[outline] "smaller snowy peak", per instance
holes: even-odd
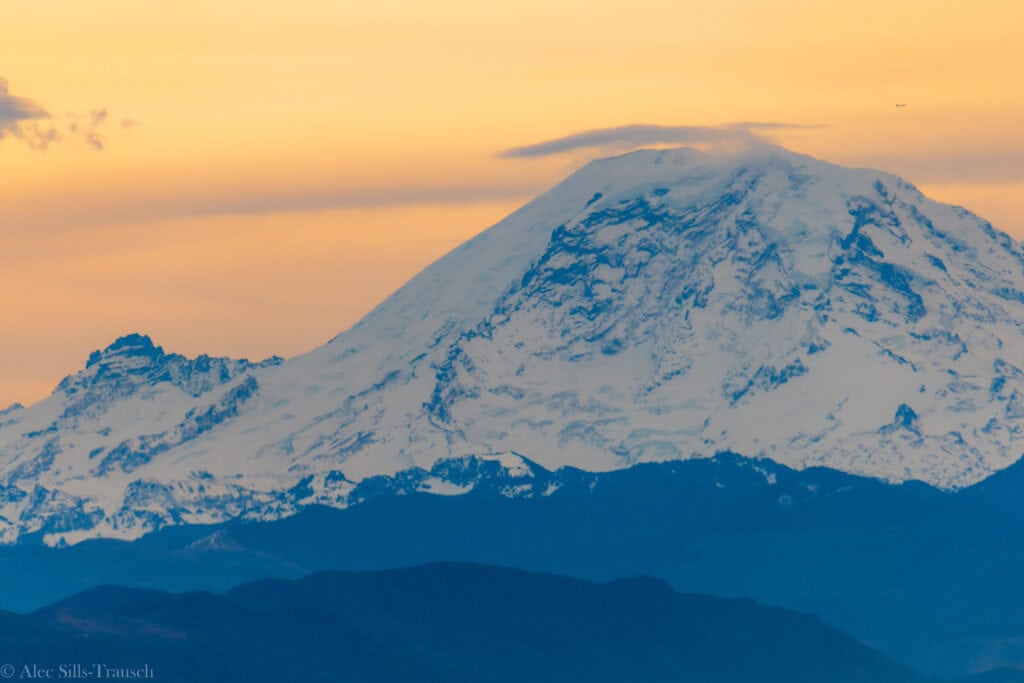
[[[258,363],[252,363],[244,359],[219,358],[201,355],[193,359],[175,353],[167,354],[146,335],[130,334],[119,338],[105,349],[95,351],[90,355],[84,370],[61,381],[55,392],[64,394],[66,401],[63,417],[73,417],[97,413],[105,409],[113,401],[127,398],[165,384],[173,385],[187,395],[198,397],[252,369],[277,365],[284,361],[277,356]]]
[[[278,506],[278,499],[263,490],[288,487],[296,477],[267,486],[252,484],[253,476],[245,480],[257,489],[234,483],[242,475],[228,467],[226,478],[207,480],[195,476],[206,469],[170,456],[171,449],[188,446],[249,408],[260,391],[259,378],[283,360],[275,357],[259,363],[204,355],[194,358],[166,352],[146,336],[132,333],[91,354],[83,370],[64,379],[50,397],[26,409],[14,406],[0,414],[0,542],[11,542],[24,533],[58,534],[67,543],[84,534],[126,537],[165,524],[208,520],[210,505],[238,516],[258,499],[262,507]]]

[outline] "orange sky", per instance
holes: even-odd
[[[497,159],[498,151],[587,130],[640,123],[687,127],[759,120],[821,126],[777,132],[774,138],[793,149],[841,163],[876,167],[902,174],[933,197],[965,205],[1016,236],[1024,236],[1024,49],[1018,35],[1024,8],[1017,0],[979,0],[950,8],[931,2],[888,0],[838,4],[806,0],[634,0],[630,5],[595,1],[419,2],[136,0],[41,0],[8,8],[0,28],[0,103],[0,317],[0,404],[38,401],[95,349],[132,330],[150,334],[168,350],[256,358],[301,353],[333,336],[444,251],[489,225],[603,149],[532,159]]]

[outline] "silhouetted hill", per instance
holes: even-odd
[[[752,602],[675,593],[665,582],[644,577],[601,584],[563,577],[480,565],[441,563],[408,569],[363,573],[333,572],[312,575],[296,581],[268,580],[243,585],[223,595],[201,592],[173,593],[105,586],[86,591],[25,616],[0,614],[0,651],[19,674],[27,666],[54,670],[77,663],[144,672],[146,666],[158,681],[219,682],[300,681],[493,683],[586,681],[595,683],[658,682],[718,683],[748,681],[788,683],[912,683],[921,679],[815,617]]]

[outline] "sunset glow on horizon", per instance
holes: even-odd
[[[341,332],[434,259],[503,217],[590,159],[630,148],[627,143],[584,146],[562,153],[503,159],[501,152],[588,131],[638,124],[717,128],[742,121],[780,124],[760,133],[785,147],[840,164],[873,167],[902,175],[934,199],[963,205],[1016,237],[1024,237],[1024,50],[1019,37],[1024,5],[1006,0],[984,0],[951,8],[915,0],[869,0],[857,3],[639,0],[633,4],[523,0],[513,3],[301,0],[233,2],[101,0],[87,4],[53,0],[19,4],[0,27],[0,252],[4,334],[0,343],[0,406],[42,400],[63,376],[79,370],[90,352],[131,331],[148,334],[169,352],[258,358],[301,354]]]

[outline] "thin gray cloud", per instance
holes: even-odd
[[[605,151],[623,151],[646,145],[664,144],[692,145],[729,143],[752,144],[768,142],[765,134],[774,131],[793,129],[816,128],[821,126],[773,122],[739,122],[718,126],[667,126],[648,124],[633,124],[615,127],[583,131],[529,145],[502,150],[497,156],[505,159],[537,158],[572,152],[580,149],[599,148]]]
[[[8,82],[0,77],[0,141],[11,136],[22,140],[34,148],[44,148],[56,135],[56,130],[39,122],[50,118],[49,113],[42,107],[31,100],[11,93]]]
[[[474,182],[432,183],[402,187],[386,185],[363,187],[327,188],[293,192],[276,192],[242,193],[238,195],[195,200],[166,207],[166,215],[229,215],[285,213],[339,209],[349,209],[448,204],[469,204],[485,202],[529,199],[546,189],[545,182],[533,179],[508,179]]]
[[[532,177],[487,179],[465,182],[426,182],[419,184],[353,186],[349,185],[289,190],[284,188],[227,189],[209,195],[190,188],[171,188],[159,194],[135,193],[98,198],[91,195],[64,195],[59,202],[41,203],[33,198],[5,207],[5,219],[0,235],[17,233],[30,234],[41,229],[53,232],[86,230],[98,225],[108,228],[143,221],[173,220],[215,216],[264,215],[354,209],[366,209],[424,205],[462,205],[492,202],[524,202],[544,191],[553,181]]]
[[[62,117],[54,117],[43,107],[31,99],[12,94],[8,82],[0,77],[0,141],[9,137],[19,140],[34,150],[44,150],[54,144],[60,143],[83,144],[98,151],[104,148],[105,141],[102,131],[109,117],[106,108],[96,108],[86,112],[70,112]]]
[[[4,79],[0,77],[0,126],[7,126],[26,120],[48,117],[47,112],[41,107],[30,100],[10,94],[9,83]]]

